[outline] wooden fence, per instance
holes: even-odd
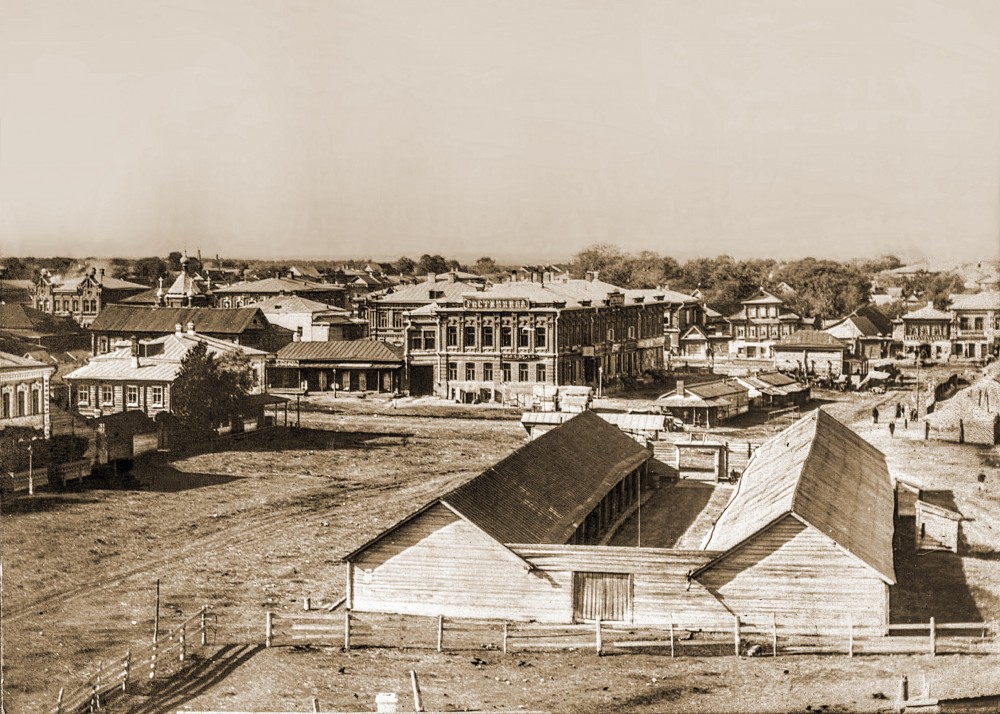
[[[150,645],[128,650],[123,657],[99,664],[96,672],[88,677],[86,681],[70,689],[60,689],[55,707],[50,710],[50,714],[88,714],[105,708],[110,701],[127,693],[130,683],[137,681],[154,680],[158,674],[172,673],[187,660],[192,648],[208,645],[208,634],[207,623],[209,608],[205,606]]]
[[[498,649],[504,652],[544,650],[593,650],[599,654],[614,651],[654,650],[674,656],[684,653],[707,655],[845,654],[907,654],[1000,653],[997,623],[936,623],[933,618],[928,623],[890,625],[886,635],[881,629],[857,626],[849,617],[808,626],[787,625],[773,615],[769,623],[748,624],[736,616],[730,622],[690,623],[675,621],[663,626],[639,626],[618,622],[597,622],[581,624],[551,624],[363,613],[346,610],[333,613],[265,614],[265,643],[267,647],[307,642],[336,647],[402,647],[443,651]]]

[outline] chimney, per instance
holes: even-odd
[[[530,278],[532,283],[538,282],[537,281],[538,275],[537,271],[533,270],[532,269]]]
[[[455,283],[457,280],[457,273],[453,270],[448,272],[448,282],[451,283]]]
[[[934,307],[933,300],[929,300],[927,303],[927,307],[931,309],[935,308]]]
[[[131,363],[133,368],[138,369],[139,367],[139,346],[137,336],[133,335],[130,340],[130,345]]]
[[[510,282],[513,283],[517,281],[517,271],[515,270],[511,270],[510,275]]]
[[[436,274],[432,272],[428,272],[427,275],[427,282],[433,283],[436,282]]]
[[[591,274],[591,281],[599,281],[599,271],[597,270],[593,270]]]
[[[293,337],[293,342],[301,342],[303,334],[303,326],[298,326],[295,330]]]
[[[179,336],[183,333],[183,328],[181,323],[176,323],[175,326],[175,335]]]
[[[193,321],[189,321],[187,324],[187,334],[192,336],[196,334],[195,330],[195,326]]]
[[[684,380],[678,379],[676,382],[676,395],[681,397],[685,396],[685,385]]]

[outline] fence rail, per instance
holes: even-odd
[[[136,678],[152,680],[171,663],[182,663],[187,661],[191,646],[205,646],[207,642],[207,625],[208,605],[204,607],[177,625],[163,637],[146,646],[128,650],[123,657],[98,665],[97,671],[81,684],[69,690],[60,688],[55,706],[49,714],[88,714],[106,707],[111,698],[127,693],[130,682],[134,682]],[[189,636],[194,636],[194,642],[189,642]]]
[[[334,613],[266,614],[265,644],[270,647],[306,641],[345,648],[402,646],[445,651],[500,649],[505,653],[516,651],[594,649],[598,654],[608,651],[669,650],[670,656],[699,647],[699,654],[771,655],[784,654],[893,654],[998,653],[1000,646],[997,623],[928,623],[891,625],[886,629],[855,625],[851,617],[807,626],[783,623],[774,615],[769,622],[746,622],[735,616],[731,621],[687,622],[673,616],[666,625],[637,625],[619,622],[546,623],[381,614],[345,610]]]

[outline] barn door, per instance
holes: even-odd
[[[599,618],[606,621],[630,621],[632,616],[632,589],[631,574],[578,572],[574,574],[574,620],[579,621],[592,621]]]

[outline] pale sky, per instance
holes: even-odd
[[[612,242],[629,251],[648,249],[682,258],[703,255],[843,258],[893,252],[972,259],[1000,256],[1000,3],[996,0],[658,0],[632,2],[604,0],[0,0],[0,255],[151,255],[183,248],[227,256],[330,258],[441,254],[467,259],[562,259],[595,242]]]

